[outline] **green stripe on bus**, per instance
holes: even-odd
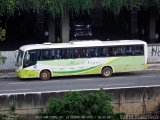
[[[80,70],[68,71],[54,71],[53,74],[71,74],[80,73],[88,71],[92,71],[94,69],[95,72],[98,73],[100,72],[98,71],[100,71],[102,67],[111,65],[111,64],[120,59],[121,58],[117,58],[107,63],[96,66],[89,68]],[[92,75],[92,72],[91,73]]]
[[[81,72],[87,71],[93,69],[97,67],[98,66],[96,66],[89,68],[80,70],[68,71],[55,71],[52,73],[61,74],[71,74]]]

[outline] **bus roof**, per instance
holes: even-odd
[[[21,47],[20,46],[20,50],[24,51],[38,49],[45,49],[60,48],[65,48],[80,47],[84,47],[99,46],[111,46],[126,45],[132,45],[143,44],[147,45],[147,43],[141,40],[120,40],[108,41],[92,40],[83,40],[79,41],[75,40],[77,41],[71,41],[68,43],[51,43],[35,44],[25,45]]]

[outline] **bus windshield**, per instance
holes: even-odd
[[[19,51],[16,62],[16,66],[18,67],[22,66],[23,53],[25,53],[23,51],[19,50]]]

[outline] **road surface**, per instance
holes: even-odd
[[[60,77],[52,78],[51,80],[47,81],[42,81],[38,79],[31,79],[19,80],[18,78],[10,79],[1,79],[0,82],[0,95],[7,94],[15,94],[28,93],[43,92],[60,91],[77,90],[98,89],[102,88],[107,89],[129,88],[138,87],[145,87],[156,86],[160,86],[160,71],[147,71],[143,72],[138,72],[128,73],[114,74],[112,77],[108,78],[104,78],[99,75],[91,76],[84,76]]]

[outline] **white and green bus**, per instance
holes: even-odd
[[[139,71],[147,69],[147,46],[146,42],[139,40],[124,40],[112,41],[88,40],[83,41],[71,41],[68,43],[49,43],[39,44],[25,45],[19,48],[19,52],[16,63],[16,72],[19,78],[39,78],[43,80],[47,80],[51,78],[51,77],[62,76],[83,75],[100,74],[105,77],[110,77],[114,73],[126,72]]]

